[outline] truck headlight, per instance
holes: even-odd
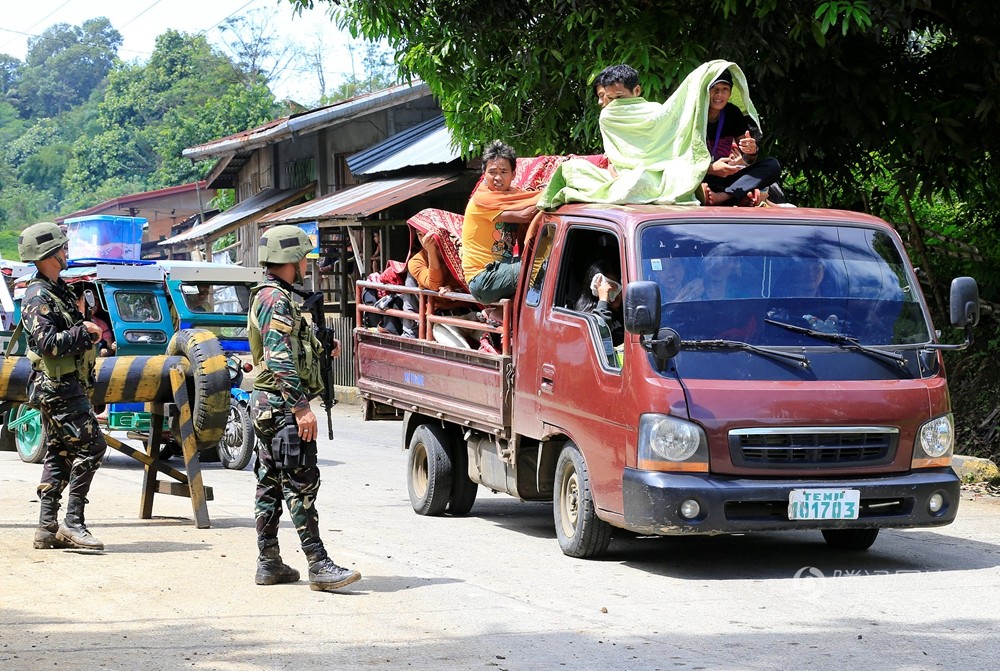
[[[924,423],[919,429],[917,445],[915,445],[912,467],[934,467],[950,465],[954,447],[954,427],[952,414],[948,413]]]
[[[707,472],[708,468],[707,438],[701,427],[696,424],[667,415],[655,414],[645,414],[640,417],[638,450],[639,464],[640,468],[655,470],[690,470]]]

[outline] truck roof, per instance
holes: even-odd
[[[787,207],[750,208],[738,207],[706,207],[671,205],[620,205],[582,203],[562,206],[557,213],[562,216],[592,217],[616,222],[623,228],[636,227],[648,221],[676,220],[680,222],[731,223],[735,221],[799,224],[806,222],[813,225],[850,223],[892,228],[885,221],[864,213],[830,209]]]

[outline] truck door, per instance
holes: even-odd
[[[589,468],[592,487],[597,505],[605,510],[621,511],[621,477],[625,464],[626,433],[624,393],[620,349],[624,336],[621,308],[621,282],[625,269],[620,238],[612,230],[580,225],[570,227],[566,232],[556,268],[550,266],[548,273],[556,272],[555,287],[541,307],[541,323],[533,343],[537,356],[535,368],[537,413],[541,421],[564,432],[582,452]],[[610,304],[598,302],[599,274],[618,285],[617,295],[610,295]]]

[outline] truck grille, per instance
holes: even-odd
[[[881,465],[893,461],[898,443],[898,429],[874,427],[835,428],[817,427],[797,427],[776,429],[746,429],[734,430],[729,433],[730,452],[734,465],[748,467],[771,468],[794,468],[823,466],[840,467]]]

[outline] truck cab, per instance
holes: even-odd
[[[644,534],[708,534],[815,529],[833,546],[857,550],[871,546],[881,528],[933,526],[951,523],[959,506],[959,481],[950,467],[955,438],[941,350],[963,346],[940,343],[918,281],[896,232],[881,220],[861,214],[826,210],[593,205],[569,205],[546,215],[524,259],[517,295],[508,302],[511,351],[500,355],[451,351],[441,344],[411,346],[402,338],[356,330],[359,385],[369,418],[397,417],[404,421],[404,443],[411,449],[410,490],[415,509],[425,515],[471,507],[466,480],[527,500],[552,500],[556,534],[564,553],[589,558],[606,552],[613,526]],[[624,284],[623,303],[610,319],[580,307],[593,292],[587,269],[599,261]],[[969,329],[978,318],[978,295],[971,277],[953,283],[952,325]],[[442,455],[451,468],[429,463]]]

